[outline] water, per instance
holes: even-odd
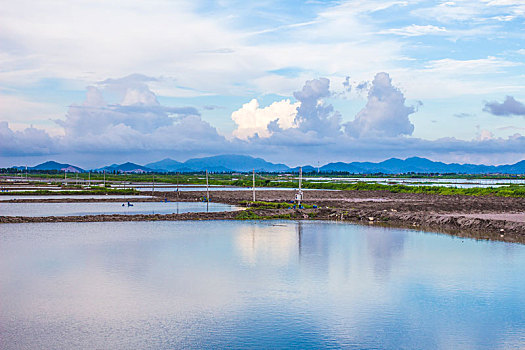
[[[152,198],[151,196],[141,195],[0,195],[0,201],[18,200],[35,199],[98,199],[124,199],[133,201],[138,198]]]
[[[512,185],[525,185],[525,179],[477,179],[455,178],[387,178],[354,178],[350,177],[346,178],[342,177],[308,177],[304,180],[314,182],[344,182],[355,183],[360,182],[384,184],[384,185],[393,184],[400,184],[410,186],[437,186],[463,188],[474,188],[478,187],[482,188],[491,187],[500,187]]]
[[[210,187],[209,192],[217,191],[253,191],[253,187]],[[256,191],[295,191],[299,188],[279,187],[255,187]],[[199,191],[206,192],[206,187],[181,187],[177,190],[182,192],[189,191]],[[176,187],[163,187],[159,188],[156,186],[154,190],[157,192],[173,192],[177,191]],[[142,192],[152,192],[153,189],[150,187],[143,187],[141,188],[136,188],[137,191]],[[304,189],[303,187],[302,191],[328,191],[323,189]]]
[[[498,242],[483,242],[415,231],[320,222],[270,221],[266,222],[202,221],[198,222],[146,222],[11,224],[0,224],[0,348],[149,349],[187,348],[239,348],[470,349],[516,349],[525,346],[525,246]]]
[[[87,202],[65,203],[0,203],[0,216],[21,216],[34,217],[57,216],[74,216],[89,215],[112,214],[165,214],[193,212],[215,212],[240,210],[241,208],[236,206],[219,203],[189,202],[131,202],[132,206],[128,206],[126,202]]]

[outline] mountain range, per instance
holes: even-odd
[[[404,160],[393,158],[377,163],[369,162],[356,162],[348,163],[340,162],[330,163],[318,168],[309,165],[303,166],[303,172],[342,173],[365,174],[381,173],[386,174],[427,173],[486,174],[496,173],[505,174],[525,174],[525,160],[513,164],[496,166],[436,162],[425,158],[413,157]],[[207,170],[211,172],[250,172],[254,170],[258,172],[297,172],[299,167],[291,168],[283,164],[277,164],[265,161],[264,159],[241,155],[220,155],[208,157],[190,159],[184,162],[179,162],[169,158],[143,165],[128,162],[121,164],[114,164],[94,170],[96,171],[136,173],[153,172],[199,172]],[[27,169],[32,170],[52,170],[74,172],[86,171],[74,165],[49,161]],[[25,169],[25,167],[16,167],[20,169]]]
[[[33,167],[27,167],[28,170],[52,170],[69,172],[73,173],[77,173],[84,172],[85,170],[79,167],[70,164],[64,163],[59,163],[55,161],[47,161],[45,162],[40,164]],[[24,166],[17,166],[19,167],[14,167],[21,170],[25,170],[27,168]]]

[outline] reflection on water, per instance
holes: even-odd
[[[387,276],[392,268],[392,265],[398,258],[402,258],[403,250],[406,237],[405,232],[399,231],[383,231],[369,228],[367,235],[367,249],[372,259],[375,273],[382,276]]]
[[[496,242],[480,242],[427,233],[338,223],[273,221],[258,222],[207,221],[203,222],[138,222],[19,224],[0,224],[0,348],[292,348],[480,348],[495,349],[518,348],[525,343],[525,283],[525,246]]]

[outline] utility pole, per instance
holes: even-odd
[[[64,178],[64,182],[67,187],[67,172],[68,171],[64,170],[64,176],[65,174]]]
[[[155,177],[153,173],[153,177],[152,192],[152,196],[154,196],[155,186]]]
[[[253,202],[257,201],[256,200],[255,185],[255,171],[253,168]]]
[[[206,170],[206,185],[207,201],[209,204],[209,187],[208,174],[208,170]]]
[[[176,177],[177,189],[176,187],[177,191],[177,198],[179,198],[179,173],[177,173]]]
[[[88,174],[88,187],[90,188],[91,187],[90,178],[90,171]]]
[[[104,174],[103,183],[104,189],[106,186],[106,172],[104,169]]]
[[[296,200],[299,207],[300,208],[303,195],[302,188],[302,167],[300,167],[299,171],[299,186],[298,190],[296,194]]]
[[[300,167],[299,182],[299,191],[301,191],[302,185],[302,167]]]

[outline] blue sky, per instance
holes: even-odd
[[[167,156],[181,161],[191,157],[227,153],[243,153],[293,165],[333,161],[380,160],[392,157],[422,156],[441,161],[499,164],[525,160],[525,2],[513,0],[415,1],[227,1],[54,1],[0,1],[0,166],[30,164],[51,158],[87,167],[120,161],[146,162]]]

